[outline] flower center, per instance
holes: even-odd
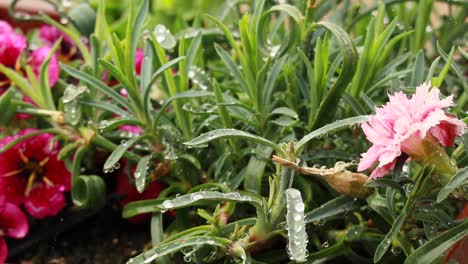
[[[22,165],[21,163],[20,169],[6,173],[5,175],[6,177],[18,175],[22,176],[27,178],[27,184],[25,190],[25,195],[29,195],[30,192],[35,183],[39,182],[43,182],[49,186],[54,186],[53,182],[45,176],[44,166],[49,160],[49,156],[40,161],[37,161],[28,157],[26,157],[22,151],[19,151],[22,161]]]

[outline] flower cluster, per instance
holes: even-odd
[[[363,124],[362,128],[367,138],[374,145],[363,155],[358,167],[359,171],[367,170],[378,160],[378,164],[369,177],[374,178],[382,177],[395,167],[397,158],[405,153],[415,160],[422,163],[432,162],[439,173],[444,174],[451,167],[444,151],[436,151],[441,149],[438,144],[447,147],[453,145],[455,137],[460,136],[466,128],[465,123],[446,113],[444,109],[453,105],[453,95],[440,100],[440,90],[434,86],[431,90],[430,84],[424,83],[416,88],[415,93],[410,99],[402,92],[389,96],[389,102],[376,110],[376,114],[370,117],[368,122]],[[439,160],[445,157],[445,161]],[[438,152],[434,155],[433,151]]]
[[[14,238],[21,238],[25,236],[28,230],[28,224],[25,216],[20,207],[22,205],[31,217],[41,219],[50,216],[54,216],[64,208],[66,204],[65,197],[63,193],[69,191],[71,187],[71,176],[63,161],[58,160],[58,142],[54,142],[52,133],[36,135],[24,140],[0,154],[0,237],[4,235]],[[8,136],[0,140],[0,149],[13,141],[21,137],[37,131],[36,129],[23,129],[14,136]],[[6,247],[1,239],[1,249],[0,260],[6,256]]]
[[[19,72],[24,73],[25,70],[21,62],[22,55],[25,60],[24,62],[31,67],[34,74],[39,78],[41,67],[51,50],[51,46],[46,43],[42,46],[31,51],[26,50],[28,44],[24,35],[22,35],[14,31],[12,27],[6,22],[0,20],[0,64]],[[58,80],[60,71],[57,56],[54,54],[50,60],[48,73],[49,77],[49,84],[52,88]],[[4,75],[0,72],[0,95],[4,93],[9,87],[11,85],[11,81]]]

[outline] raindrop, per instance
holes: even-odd
[[[191,198],[194,202],[195,201],[202,199],[204,197],[200,194],[197,193],[193,194],[192,193]]]
[[[300,214],[295,214],[293,217],[293,219],[294,221],[299,222],[302,218]]]
[[[305,209],[304,203],[299,203],[295,205],[294,209],[298,212],[304,212],[304,207]]]
[[[170,200],[166,200],[160,205],[164,208],[162,209],[169,209],[174,207],[174,203]]]
[[[61,17],[60,19],[60,23],[63,24],[67,24],[69,21],[70,20],[66,17]]]

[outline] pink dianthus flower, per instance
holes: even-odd
[[[370,117],[367,123],[362,124],[362,128],[368,140],[373,144],[369,150],[363,154],[358,167],[358,171],[362,171],[371,167],[377,161],[377,166],[370,175],[371,179],[382,177],[394,168],[397,158],[404,153],[420,163],[437,163],[435,170],[444,175],[449,166],[446,161],[451,161],[443,150],[445,161],[441,161],[433,152],[440,156],[441,145],[445,147],[452,146],[454,142],[454,138],[461,135],[466,127],[465,123],[443,110],[453,105],[453,95],[440,100],[440,89],[430,87],[430,83],[424,83],[417,87],[414,95],[410,99],[402,92],[389,96],[389,102],[376,110],[376,114]]]

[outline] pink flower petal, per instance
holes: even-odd
[[[140,48],[136,50],[135,59],[135,69],[137,74],[139,75],[141,72],[142,60],[143,62],[144,54],[143,49],[140,49]]]
[[[429,83],[424,83],[417,87],[415,92],[410,99],[402,92],[399,92],[389,96],[389,102],[381,107],[376,109],[376,114],[369,118],[368,122],[362,124],[362,128],[367,138],[374,145],[363,155],[357,170],[361,171],[370,168],[375,162],[379,162],[378,166],[371,175],[372,178],[383,176],[392,168],[396,158],[404,152],[409,155],[425,155],[424,151],[418,151],[422,145],[422,141],[426,139],[428,135],[435,138],[444,146],[453,146],[454,138],[461,135],[466,127],[465,123],[447,114],[443,109],[453,105],[453,100],[452,96],[440,99],[440,91],[436,88],[431,88]]]
[[[55,216],[65,207],[66,203],[65,198],[62,192],[57,188],[52,187],[48,187],[43,184],[39,184],[34,188],[26,199],[25,203],[25,207],[28,212],[31,216],[35,218],[40,219],[44,218],[48,216]]]
[[[4,34],[0,34],[0,63],[8,67],[13,67],[23,51],[26,47],[26,41],[25,37],[14,32]]]
[[[33,71],[37,78],[40,78],[40,74],[41,68],[50,52],[51,52],[51,49],[47,47],[42,47],[33,51],[30,58],[29,63],[33,70]],[[49,68],[48,72],[49,76],[49,83],[50,87],[53,87],[59,79],[59,72],[60,74],[59,64],[56,55],[53,55],[49,63]]]
[[[8,202],[5,202],[0,208],[0,229],[4,231],[6,236],[18,239],[24,238],[29,231],[29,227],[27,219],[25,215],[18,206]]]
[[[66,43],[73,44],[73,42],[70,37],[61,31],[57,28],[53,26],[42,26],[39,30],[39,37],[46,45],[51,47],[52,46],[58,41],[60,37],[62,37],[62,41]]]

